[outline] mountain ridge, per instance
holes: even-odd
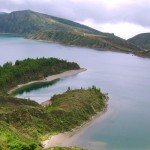
[[[32,35],[28,38],[33,39],[42,40],[46,40],[61,43],[61,44],[79,46],[97,49],[109,50],[113,50],[126,52],[141,51],[141,48],[132,44],[126,40],[122,39],[123,38],[118,37],[111,33],[105,33],[84,25],[80,24],[76,22],[61,18],[37,12],[35,12],[31,10],[25,10],[21,11],[15,11],[7,14],[1,15],[0,16],[0,33],[12,33]]]
[[[77,23],[76,22],[61,18],[45,14],[37,12],[35,12],[31,10],[25,10],[21,11],[16,11],[9,13],[6,14],[2,16],[0,16],[0,32],[8,33],[6,32],[9,30],[9,24],[10,26],[9,21],[13,21],[11,23],[11,27],[14,27],[16,30],[10,29],[12,30],[11,32],[18,33],[26,33],[28,34],[42,31],[51,30],[51,29],[54,30],[69,30],[73,29],[70,27],[74,27],[78,29],[83,29],[84,31],[93,32],[99,34],[103,34],[103,33],[97,30],[81,24]],[[22,25],[24,24],[22,23],[26,23],[24,25],[29,25],[35,28],[36,29],[30,28],[28,27],[28,30],[28,31],[21,29],[23,30],[16,28],[15,27],[18,25],[15,25],[19,23],[20,23],[20,28],[27,28],[27,27]],[[7,25],[8,27],[8,29],[4,28],[3,29],[3,24]],[[66,25],[67,27],[63,26]],[[8,24],[4,24],[7,23],[8,23]],[[14,21],[15,19],[15,23]]]

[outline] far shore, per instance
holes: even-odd
[[[49,76],[41,80],[32,81],[24,84],[21,84],[14,88],[9,91],[8,94],[10,94],[16,90],[25,86],[27,86],[31,84],[43,82],[49,82],[57,79],[64,78],[66,77],[75,75],[82,72],[86,71],[88,69],[82,68],[77,70],[72,70],[66,71],[62,73],[54,75]]]
[[[82,130],[82,129],[87,128],[91,125],[91,123],[97,119],[107,111],[107,106],[103,111],[99,112],[95,115],[92,117],[87,121],[80,126],[79,126],[75,128],[70,131],[62,133],[59,133],[50,137],[49,139],[42,142],[42,145],[44,149],[52,147],[62,147],[66,146],[65,143],[67,143],[68,140],[73,136]],[[108,94],[104,94],[106,95],[106,104],[109,99]]]

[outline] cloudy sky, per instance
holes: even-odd
[[[121,37],[127,39],[137,34],[145,32],[150,32],[150,0],[0,0],[0,11],[4,11],[9,12],[17,10],[22,10],[29,9],[40,12],[68,19],[79,22],[104,32],[109,32]]]

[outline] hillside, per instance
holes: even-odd
[[[69,20],[56,17],[40,13],[29,10],[25,10],[23,11],[17,11],[1,15],[0,18],[0,33],[8,33],[27,34],[36,33],[38,32],[50,30],[58,30],[69,31],[74,30],[81,31],[89,33],[100,34],[104,34],[92,28],[91,28]]]
[[[150,50],[150,33],[141,33],[143,34],[139,34],[127,40],[130,42],[142,48],[142,49],[149,50]]]
[[[26,34],[33,34],[32,39],[50,40],[51,41],[58,42],[63,44],[88,47],[99,49],[104,49],[109,50],[107,49],[115,50],[131,52],[134,51],[138,51],[141,49],[131,44],[125,40],[118,37],[113,34],[105,33],[99,31],[89,27],[69,20],[56,17],[31,11],[29,10],[25,10],[23,11],[17,11],[10,13],[0,15],[0,33],[5,33]]]
[[[44,107],[33,101],[8,97],[0,96],[0,149],[3,150],[7,149],[16,150],[33,150],[38,149],[42,149],[40,142],[45,139],[54,134],[62,132],[69,131],[74,128],[81,125],[84,122],[90,119],[94,115],[98,112],[103,111],[107,107],[106,100],[106,96],[101,93],[100,89],[97,89],[94,87],[87,89],[69,90],[62,94],[56,95],[51,98],[52,104],[48,106]],[[80,150],[77,147],[76,150]],[[74,149],[76,148],[71,148]]]
[[[132,44],[131,44],[125,40],[122,39],[111,34],[109,35],[99,35],[86,33],[74,31],[48,31],[42,33],[34,34],[28,37],[29,39],[42,40],[52,41],[67,45],[71,45],[85,47],[97,49],[114,50],[128,52],[136,51],[140,51],[141,49],[136,46]]]

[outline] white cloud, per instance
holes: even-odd
[[[128,39],[140,33],[143,33],[150,32],[150,28],[146,28],[139,25],[126,22],[115,23],[113,24],[108,23],[104,24],[106,23],[102,24],[97,24],[90,19],[88,19],[82,22],[79,22],[86,25],[87,25],[103,32],[115,33],[115,35],[121,37],[125,39]]]

